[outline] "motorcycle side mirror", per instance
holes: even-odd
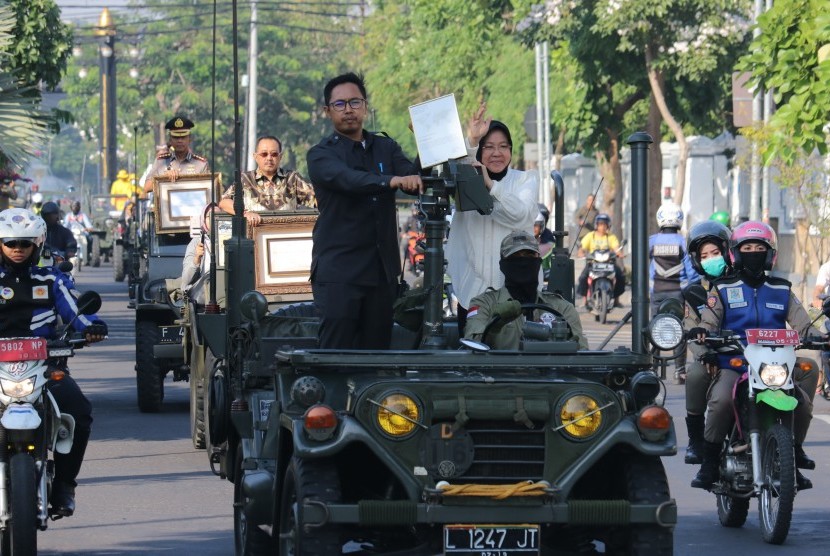
[[[263,318],[268,311],[268,303],[266,298],[259,292],[254,290],[243,295],[240,301],[240,313],[243,318],[249,322],[257,322]]]
[[[685,301],[693,307],[699,307],[706,304],[707,300],[707,293],[704,287],[699,284],[693,284],[682,290],[682,294]]]
[[[74,266],[71,262],[67,261],[63,261],[58,264],[58,268],[61,272],[65,273],[69,273],[73,270]]]
[[[685,309],[682,302],[680,300],[673,298],[669,298],[662,301],[658,307],[657,314],[672,314],[682,321],[685,316]]]
[[[102,300],[99,294],[93,291],[86,291],[77,299],[78,312],[85,315],[89,315],[94,314],[101,308]]]

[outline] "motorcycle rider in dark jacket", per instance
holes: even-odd
[[[60,252],[62,257],[67,260],[75,256],[77,249],[77,242],[72,232],[60,224],[59,208],[55,202],[45,202],[41,210],[41,216],[46,224],[45,244],[49,249]]]
[[[55,336],[59,317],[64,322],[76,319],[71,323],[74,330],[85,334],[87,343],[102,341],[107,335],[107,325],[95,315],[79,315],[77,304],[78,293],[71,278],[54,267],[37,267],[46,232],[46,225],[42,219],[25,209],[13,208],[0,212],[0,336],[5,337],[27,337],[36,336],[49,339]],[[61,410],[73,416],[76,424],[72,448],[68,454],[54,453],[55,477],[50,501],[52,517],[68,517],[74,513],[76,479],[83,461],[92,423],[91,404],[65,368],[66,375],[62,380],[50,382],[47,386]]]

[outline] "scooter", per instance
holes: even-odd
[[[74,350],[83,347],[86,339],[70,337],[71,321],[56,341],[37,337],[0,339],[0,445],[0,547],[3,555],[20,556],[37,554],[37,530],[46,530],[50,516],[48,505],[54,476],[53,452],[65,454],[72,450],[75,422],[72,416],[61,412],[54,398],[46,387],[48,382],[63,380],[67,358],[74,356]],[[87,292],[78,299],[78,307],[81,314],[93,314],[100,308],[101,298],[97,293]]]
[[[720,461],[720,476],[711,491],[716,495],[719,520],[725,527],[740,527],[746,521],[750,499],[758,498],[759,519],[763,540],[772,544],[782,544],[788,535],[797,488],[793,433],[793,411],[800,402],[793,378],[797,349],[820,349],[827,344],[820,338],[800,339],[797,331],[786,329],[746,329],[744,339],[725,330],[720,336],[706,338],[705,344],[723,355],[731,355],[730,364],[742,374],[733,393],[736,421],[728,438],[724,441]]]
[[[604,249],[606,250],[596,250],[588,256],[586,263],[589,267],[587,282],[588,286],[587,294],[588,306],[595,316],[595,320],[605,324],[607,320],[607,316],[614,304],[614,290],[616,279],[614,267],[616,259],[615,251]]]

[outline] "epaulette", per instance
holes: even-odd
[[[164,152],[161,153],[157,155],[157,160],[169,158],[170,154],[169,152],[166,153]]]
[[[206,158],[201,156],[194,153],[192,153],[192,157],[200,161],[206,162],[207,160]]]
[[[340,139],[340,135],[337,133],[333,133],[322,141],[322,143],[327,144],[334,144],[338,143]]]

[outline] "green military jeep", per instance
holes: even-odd
[[[197,312],[193,317],[215,360],[209,371],[204,406],[210,462],[215,472],[233,483],[236,553],[250,555],[418,554],[489,555],[567,554],[600,551],[611,554],[671,555],[677,511],[660,458],[677,453],[673,420],[661,403],[662,383],[653,370],[648,341],[667,350],[683,340],[679,317],[663,312],[648,322],[647,275],[647,227],[644,214],[634,216],[633,332],[631,346],[583,351],[557,334],[524,339],[518,350],[500,351],[458,338],[457,327],[441,313],[442,238],[450,199],[462,211],[477,178],[459,165],[446,164],[444,177],[434,179],[420,202],[427,219],[426,293],[402,312],[417,315],[420,323],[411,330],[395,324],[392,349],[385,351],[342,351],[317,349],[317,322],[311,303],[272,309],[264,295],[252,289],[253,242],[245,238],[242,219],[235,219],[233,236],[226,244],[227,311]],[[634,204],[645,203],[647,134],[632,135]],[[557,201],[556,229],[564,229],[561,194]]]
[[[98,195],[90,197],[90,219],[93,225],[93,229],[90,233],[90,244],[87,264],[94,267],[100,266],[101,262],[109,262],[112,258],[115,233],[120,213],[114,209],[110,203],[110,196]]]

